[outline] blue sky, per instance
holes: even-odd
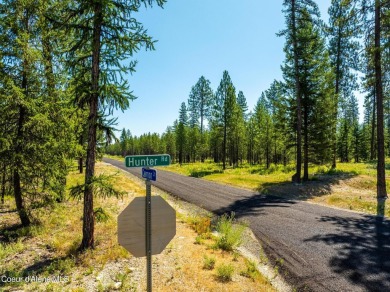
[[[140,51],[134,57],[138,62],[135,73],[129,77],[131,89],[138,98],[131,103],[130,108],[123,113],[119,111],[113,113],[118,119],[118,129],[130,129],[131,133],[138,136],[144,133],[151,132],[163,133],[168,125],[172,125],[178,114],[181,103],[187,101],[191,88],[203,74],[209,80],[213,91],[217,89],[224,70],[228,70],[237,91],[242,90],[251,111],[262,91],[266,90],[274,79],[282,80],[282,73],[280,67],[284,59],[283,47],[285,38],[275,36],[285,26],[281,0],[264,1],[253,0],[168,0],[163,9],[156,6],[142,10],[134,16],[142,23],[152,37],[158,41],[155,45],[155,51]],[[322,18],[327,20],[327,10],[332,0],[318,0]]]

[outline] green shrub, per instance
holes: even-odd
[[[219,217],[216,226],[216,230],[220,233],[216,243],[216,246],[221,249],[227,251],[231,251],[235,248],[242,244],[242,236],[244,231],[246,227],[243,223],[235,223],[234,216],[234,212],[232,212],[230,216],[226,214]]]
[[[195,244],[201,245],[203,243],[203,239],[201,235],[198,235],[195,239]]]
[[[217,269],[217,276],[219,280],[223,282],[227,282],[232,280],[232,276],[234,272],[234,267],[230,264],[221,264]]]
[[[246,264],[247,268],[246,270],[241,272],[240,275],[245,277],[250,278],[254,280],[259,274],[259,273],[256,267],[256,263],[252,261],[247,261]]]
[[[216,260],[215,257],[211,256],[212,257],[204,256],[204,260],[203,269],[211,270],[214,269]]]

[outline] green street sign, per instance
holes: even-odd
[[[147,167],[162,166],[166,166],[170,164],[170,155],[166,154],[161,154],[157,155],[140,155],[126,156],[125,159],[125,166],[128,167]]]

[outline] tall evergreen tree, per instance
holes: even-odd
[[[299,56],[300,52],[298,47],[299,43],[298,32],[298,21],[303,22],[307,20],[302,14],[305,9],[309,14],[313,14],[319,16],[319,12],[317,4],[311,0],[284,0],[283,4],[285,8],[284,12],[286,16],[286,24],[287,28],[279,33],[280,36],[286,36],[286,42],[285,48],[286,56],[286,65],[283,72],[290,71],[293,79],[289,82],[293,89],[296,104],[295,108],[296,112],[296,154],[296,172],[293,178],[293,182],[301,183],[302,150],[302,94],[299,64]]]
[[[357,59],[359,47],[359,43],[356,39],[359,35],[358,15],[355,1],[345,0],[332,0],[331,6],[328,11],[329,15],[329,26],[326,28],[329,36],[329,49],[332,67],[334,72],[334,86],[335,90],[334,95],[334,105],[333,132],[332,136],[333,142],[333,155],[332,168],[336,168],[336,157],[337,143],[336,132],[339,107],[342,110],[348,107],[342,106],[349,103],[348,99],[352,96],[353,91],[357,89],[356,75],[351,69],[357,69],[358,60]],[[352,124],[344,123],[343,126],[348,133]],[[342,148],[346,148],[348,145],[341,145]],[[343,142],[348,143],[348,141]]]
[[[125,128],[123,128],[123,129],[120,136],[121,153],[122,156],[126,156],[128,148],[128,138],[127,133]]]
[[[302,58],[303,102],[304,124],[303,122],[304,136],[304,175],[303,179],[307,181],[309,177],[308,169],[310,160],[314,162],[321,163],[329,162],[332,137],[331,130],[336,121],[334,117],[332,119],[332,113],[336,107],[333,96],[332,87],[333,76],[330,65],[328,53],[325,47],[324,39],[321,34],[321,29],[316,26],[314,20],[312,22],[306,21],[302,23],[302,27],[299,31],[303,33],[301,46]],[[309,13],[305,18],[310,19]]]
[[[374,54],[375,82],[376,101],[377,119],[377,134],[378,154],[377,177],[377,186],[378,210],[380,215],[384,215],[384,206],[383,199],[387,197],[385,167],[385,156],[384,133],[384,97],[382,75],[382,32],[383,22],[381,21],[383,10],[385,6],[382,0],[375,0],[375,8],[374,44]],[[387,3],[386,8],[389,9],[389,3]]]
[[[222,129],[223,134],[222,143],[222,157],[223,169],[226,169],[227,142],[227,137],[229,125],[231,125],[231,120],[233,115],[235,102],[236,102],[235,90],[228,72],[224,70],[222,79],[216,93],[215,103],[213,113],[213,117],[215,120],[215,125]]]
[[[186,149],[187,151],[187,130],[188,118],[186,104],[183,102],[181,105],[179,113],[179,118],[178,123],[176,129],[176,143],[177,147],[179,164],[183,164],[186,154],[187,154]]]
[[[271,116],[269,111],[269,107],[265,92],[263,92],[257,102],[254,111],[254,115],[256,130],[256,138],[257,145],[256,149],[257,155],[256,154],[260,164],[264,160],[267,169],[269,168],[271,161],[271,136],[273,131],[272,126]]]
[[[249,164],[254,164],[254,154],[256,130],[256,123],[254,115],[251,111],[248,115],[248,120],[246,124],[246,129],[247,141],[246,139],[247,145],[247,156],[246,158]]]
[[[80,88],[83,99],[79,101],[80,106],[88,108],[88,120],[87,125],[88,129],[86,167],[84,191],[83,236],[80,249],[90,248],[94,246],[94,221],[93,198],[93,186],[95,179],[95,167],[98,123],[101,112],[112,112],[114,108],[124,109],[128,108],[130,100],[135,98],[129,90],[128,83],[122,74],[134,71],[136,62],[131,62],[127,66],[123,61],[132,57],[134,53],[144,46],[148,49],[153,49],[153,42],[139,22],[131,15],[137,11],[141,5],[152,5],[153,1],[142,1],[132,2],[121,0],[99,0],[94,2],[77,1],[71,2],[60,14],[52,17],[51,21],[59,27],[64,28],[67,34],[75,37],[73,41],[69,44],[67,58],[70,62],[68,67],[80,67],[80,72],[84,72],[84,83]],[[165,0],[156,0],[157,5],[162,6]]]
[[[167,127],[167,128],[163,135],[161,139],[165,141],[166,147],[166,153],[168,153],[171,157],[172,161],[175,161],[176,157],[176,141],[174,133],[172,127]]]
[[[40,206],[49,202],[59,201],[63,198],[65,189],[65,182],[68,166],[67,160],[74,148],[73,139],[71,132],[73,126],[69,118],[71,109],[67,108],[68,102],[66,93],[56,89],[58,80],[54,75],[61,75],[60,65],[55,63],[55,51],[53,35],[48,32],[49,26],[45,14],[49,9],[48,3],[40,1],[2,1],[0,5],[0,72],[1,128],[5,130],[2,134],[0,150],[0,163],[7,172],[8,181],[12,181],[12,189],[22,225],[26,226],[31,223],[31,205]]]
[[[244,153],[245,131],[245,125],[244,114],[242,108],[238,103],[234,87],[229,85],[228,92],[228,98],[226,101],[227,108],[232,109],[228,111],[227,126],[227,145],[230,165],[233,165],[234,167],[238,166],[238,161],[242,160]]]
[[[205,141],[203,133],[204,131],[205,121],[210,119],[211,112],[212,108],[213,96],[213,92],[210,86],[210,81],[203,76],[201,76],[195,85],[192,87],[188,101],[188,108],[190,115],[190,126],[194,129],[195,125],[199,125],[200,129],[200,152],[201,160],[203,163],[205,154],[207,148],[205,144]],[[196,135],[196,129],[193,134]]]
[[[294,134],[289,124],[288,99],[285,95],[283,83],[275,80],[272,83],[270,87],[266,92],[266,96],[270,114],[273,126],[272,140],[274,156],[273,160],[275,164],[280,163],[282,159],[285,166],[289,158],[289,152],[291,141],[294,141],[293,134]]]
[[[237,97],[237,102],[240,107],[243,114],[245,120],[247,120],[248,116],[247,110],[248,112],[248,107],[246,99],[243,92],[241,91],[239,91]]]
[[[330,139],[329,128],[331,119],[329,119],[329,109],[334,109],[335,106],[329,99],[330,82],[332,77],[329,65],[329,59],[325,49],[324,39],[321,34],[321,28],[318,19],[319,13],[317,7],[313,1],[304,2],[286,1],[288,5],[288,11],[287,21],[290,25],[287,30],[281,33],[287,36],[286,50],[286,65],[282,68],[287,85],[296,97],[293,109],[295,108],[294,117],[297,133],[297,172],[293,177],[293,181],[300,182],[301,144],[303,141],[304,162],[304,172],[303,179],[307,181],[309,177],[308,168],[310,157],[310,152],[315,153],[311,158],[318,159],[319,149],[315,152],[311,150],[316,146],[321,146],[322,161],[327,159],[327,143]],[[293,42],[292,50],[287,46]],[[315,143],[320,140],[322,143]]]
[[[383,42],[389,40],[383,38],[384,25],[389,23],[389,15],[385,11],[389,12],[390,4],[388,1],[378,0],[362,0],[362,7],[365,24],[366,38],[366,46],[368,53],[367,66],[373,68],[373,78],[375,103],[376,116],[374,113],[372,117],[376,117],[377,154],[378,158],[377,169],[377,181],[378,215],[384,215],[384,202],[387,197],[385,169],[385,147],[384,124],[384,95],[383,76],[384,78],[382,61],[383,55]]]
[[[213,96],[213,92],[210,86],[210,81],[203,76],[201,76],[195,85],[192,87],[188,101],[188,110],[190,114],[190,123],[200,125],[200,130],[203,134],[205,120],[210,118],[211,113]]]

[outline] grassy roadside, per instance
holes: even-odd
[[[81,240],[81,229],[82,203],[71,199],[63,203],[34,211],[34,215],[40,223],[29,228],[19,228],[17,215],[14,211],[14,204],[10,197],[6,199],[6,204],[0,208],[0,276],[5,276],[5,279],[23,279],[22,281],[8,282],[0,280],[0,291],[11,291],[17,289],[25,291],[141,291],[145,289],[145,259],[133,257],[117,243],[116,217],[126,207],[133,197],[144,195],[144,186],[140,181],[128,179],[132,177],[100,162],[97,166],[97,173],[115,174],[115,186],[126,193],[122,199],[95,199],[95,207],[103,210],[95,226],[96,248],[82,254],[75,252]],[[158,291],[194,291],[198,290],[211,291],[275,291],[267,280],[253,269],[254,263],[246,260],[234,251],[227,251],[216,247],[217,238],[208,231],[210,221],[194,215],[177,213],[177,234],[162,254],[153,257],[153,287]],[[68,176],[67,187],[71,186],[83,180],[84,175],[73,172]],[[30,283],[25,283],[26,277],[30,277]],[[49,279],[53,282],[41,282]],[[213,268],[209,265],[214,261]]]
[[[200,177],[207,180],[252,190],[256,190],[266,194],[270,194],[282,196],[286,198],[304,200],[344,209],[362,212],[370,214],[376,214],[377,201],[376,198],[376,169],[375,163],[337,163],[337,169],[332,169],[328,166],[311,166],[309,170],[311,181],[300,186],[297,186],[291,183],[291,178],[294,173],[294,166],[290,165],[285,167],[272,165],[268,170],[263,166],[254,166],[244,165],[239,168],[228,168],[223,172],[220,165],[210,162],[205,163],[175,164],[161,168],[162,169],[189,176]],[[387,203],[385,211],[385,216],[390,216],[390,207]],[[386,172],[387,178],[389,178],[390,160],[387,160],[387,168]],[[123,158],[118,156],[111,156],[111,158],[123,161]],[[387,188],[390,193],[390,179],[387,179]]]

